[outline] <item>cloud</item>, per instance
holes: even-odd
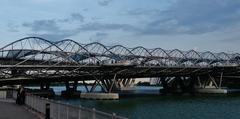
[[[64,24],[63,23],[66,25],[71,25],[71,24],[73,21],[84,22],[84,18],[81,14],[77,13],[72,13],[69,18],[59,19],[51,19],[37,20],[30,22],[26,22],[22,23],[22,26],[30,29],[32,33],[27,34],[31,36],[35,36],[42,37],[48,39],[52,41],[56,41],[62,39],[75,35],[80,32],[80,29],[78,28],[66,29],[60,25]],[[9,24],[9,28],[14,26],[10,25]]]
[[[90,41],[93,42],[100,42],[105,39],[108,35],[107,33],[97,32],[94,36],[90,37]]]
[[[170,6],[167,10],[163,11],[158,10],[154,9],[150,10],[145,10],[137,9],[134,11],[129,11],[127,14],[137,16],[145,16],[147,18],[151,17],[152,20],[144,25],[144,28],[138,33],[144,35],[158,35],[191,34],[202,34],[222,30],[226,28],[232,27],[240,23],[239,18],[240,20],[240,1],[222,0],[178,0]]]
[[[82,25],[80,29],[83,31],[101,31],[112,30],[116,30],[129,31],[133,31],[137,29],[137,28],[131,25],[127,24],[115,24],[111,23],[113,24],[103,23],[98,23],[94,22],[96,23],[90,23]]]
[[[158,14],[162,11],[158,9],[143,9],[137,8],[139,9],[129,10],[127,11],[127,15],[138,16],[154,16],[152,15],[156,16],[154,15],[160,15]]]
[[[82,11],[86,12],[90,9],[87,8],[83,8],[85,9],[82,9]]]
[[[69,37],[74,35],[78,33],[78,31],[74,30],[61,30],[60,32],[56,32],[42,33],[32,33],[27,35],[31,36],[35,36],[40,37],[47,39],[51,41],[57,41],[62,40]]]
[[[10,32],[19,32],[18,27],[18,25],[12,23],[8,23],[7,25],[9,33]]]
[[[110,31],[114,30],[129,31],[136,31],[136,29],[138,29],[133,26],[126,24],[117,24],[111,23],[113,24],[105,23],[95,23],[97,22],[91,23],[87,23],[71,29],[66,29],[63,27],[61,27],[61,22],[65,22],[71,24],[71,22],[67,21],[68,20],[62,21],[52,19],[48,20],[36,20],[32,22],[23,23],[22,26],[29,28],[33,33],[27,34],[33,36],[37,36],[49,39],[53,41],[57,41],[57,40],[66,38],[72,36],[73,36],[81,32],[89,32],[87,31],[93,32],[97,32],[91,39],[94,41],[100,41],[108,36],[108,34],[106,33],[101,32],[103,31]],[[71,17],[71,19],[78,19],[82,17],[78,15],[80,14],[72,14]]]
[[[30,23],[24,23],[23,26],[30,28],[34,32],[38,32],[45,31],[41,34],[57,34],[57,36],[61,36],[57,33],[67,33],[62,36],[67,36],[89,31],[94,32],[102,32],[115,31],[119,30],[125,32],[131,33],[137,35],[171,35],[188,34],[192,35],[209,33],[223,30],[229,28],[230,29],[240,23],[240,1],[218,0],[208,0],[204,1],[194,0],[178,0],[173,3],[169,7],[164,10],[162,10],[155,8],[148,8],[131,10],[127,11],[128,15],[133,16],[137,21],[141,20],[145,20],[144,23],[137,25],[131,24],[127,22],[123,23],[101,23],[96,21],[87,23],[85,20],[84,16],[79,13],[73,13],[67,18],[63,19],[37,20]],[[73,21],[80,22],[83,24],[69,30],[66,29],[59,24],[63,23],[67,25],[69,24],[73,24]],[[111,0],[104,0],[99,2],[107,5]],[[69,33],[69,31],[74,31],[75,34]]]
[[[99,0],[98,3],[100,6],[108,6],[111,1],[112,3],[112,0]]]
[[[96,33],[96,36],[99,37],[105,37],[109,34],[105,33],[101,33],[100,32]]]
[[[27,35],[32,36],[36,36],[48,39],[48,40],[55,41],[61,40],[65,38],[69,37],[78,33],[77,29],[70,30],[62,29],[59,24],[55,21],[57,20],[37,20],[30,23],[25,23],[21,24],[25,27],[26,27],[30,28],[33,33],[30,33]]]
[[[40,37],[46,39],[50,41],[58,41],[62,40],[70,35],[63,33],[65,34],[51,34],[45,33],[47,34],[28,34],[29,36],[33,36]]]
[[[72,13],[68,18],[62,19],[38,20],[31,22],[23,23],[22,26],[29,28],[35,33],[48,34],[56,34],[56,36],[68,36],[77,34],[81,32],[102,32],[106,33],[109,31],[117,31],[119,30],[124,32],[131,33],[138,35],[163,35],[196,34],[203,34],[218,31],[235,26],[240,23],[240,1],[218,0],[206,0],[202,1],[198,0],[176,0],[176,2],[172,3],[169,7],[162,10],[155,8],[145,8],[132,10],[128,11],[128,15],[134,16],[136,20],[136,24],[130,24],[129,22],[119,23],[114,22],[110,23],[101,23],[96,21],[92,22],[86,22],[84,16],[79,13]],[[77,26],[75,25],[73,29],[67,30],[66,28],[62,27],[61,23],[67,25],[74,25],[76,20],[76,22],[81,22],[81,25]],[[98,2],[103,6],[108,4],[113,0],[102,0]],[[139,20],[145,20],[144,23],[137,25]],[[65,35],[59,35],[59,33],[63,33]],[[125,19],[132,19],[128,17]],[[73,31],[73,33],[68,33]]]
[[[85,19],[84,16],[79,13],[72,13],[69,18],[62,19],[58,19],[59,22],[70,22],[77,21],[84,22]]]
[[[75,13],[71,14],[72,21],[73,20],[78,20],[82,22],[84,21],[84,17],[80,14],[78,13]]]
[[[22,24],[22,26],[30,28],[31,30],[35,32],[44,31],[51,32],[56,31],[60,31],[60,27],[58,26],[56,21],[54,20],[36,20],[31,23],[28,23],[26,22]]]

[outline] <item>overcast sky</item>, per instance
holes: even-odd
[[[133,47],[141,45],[148,48],[160,47],[166,49],[173,49],[178,48],[182,50],[188,50],[193,49],[201,51],[211,50],[209,51],[219,52],[223,51],[231,53],[232,52],[240,52],[240,0],[0,0],[0,30],[1,40],[0,45],[2,46],[15,40],[29,36],[37,36],[42,37],[48,40],[55,41],[70,38],[80,43],[99,42],[108,45],[122,44],[128,47]]]

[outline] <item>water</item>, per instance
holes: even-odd
[[[99,110],[111,113],[114,112],[120,115],[134,119],[194,119],[216,119],[214,118],[221,119],[238,119],[240,116],[240,95],[201,95],[193,96],[187,95],[175,96],[171,95],[167,96],[155,95],[156,96],[150,95],[147,96],[133,97],[128,97],[120,98],[120,100],[95,100],[73,99],[59,99],[67,103],[70,103],[76,105],[81,105],[86,107],[95,108]],[[144,87],[137,87],[138,93],[143,92],[155,91],[156,93],[159,88],[153,87],[154,88]],[[54,87],[54,91],[60,91],[64,87]],[[78,87],[81,89],[83,87]]]

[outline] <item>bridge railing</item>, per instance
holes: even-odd
[[[127,119],[127,118],[119,116],[114,113],[112,113],[112,114],[96,110],[95,108],[91,109],[92,108],[87,108],[79,106],[72,105],[49,99],[33,95],[26,95],[26,97],[25,104],[30,108],[35,111],[36,111],[45,115],[46,104],[50,104],[50,118],[53,119]],[[17,98],[16,97],[17,94],[15,90],[13,93],[13,98]]]

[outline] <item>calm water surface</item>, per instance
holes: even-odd
[[[123,116],[128,117],[131,119],[240,119],[240,95],[199,95],[193,96],[187,95],[175,96],[171,95],[167,96],[155,95],[147,95],[149,96],[127,97],[123,97],[118,100],[95,100],[73,99],[64,99],[60,98],[62,101],[76,105],[81,105],[87,107],[96,108],[96,109],[112,113],[113,112]],[[153,87],[154,88],[144,87],[138,87],[137,90],[138,93],[146,93],[154,91],[157,93],[159,88]],[[63,87],[54,87],[54,89],[57,93],[63,89]],[[79,87],[79,89],[82,89],[84,87]]]

